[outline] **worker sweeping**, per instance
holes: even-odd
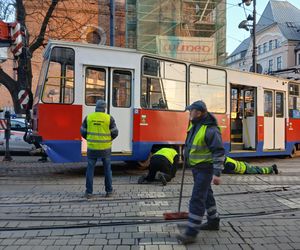
[[[164,185],[166,185],[171,179],[175,177],[177,169],[179,158],[178,154],[176,150],[172,148],[162,148],[152,155],[150,159],[150,162],[148,175],[144,175],[139,178],[138,181],[139,184],[142,184],[155,181],[157,177],[157,179]]]
[[[278,174],[278,169],[276,164],[274,164],[271,166],[263,167],[253,166],[246,162],[242,161],[238,161],[233,159],[229,157],[226,157],[225,159],[224,166],[224,170],[221,172],[228,174],[274,174],[272,173]]]
[[[212,114],[207,111],[206,104],[202,101],[196,101],[186,108],[190,111],[190,117],[191,125],[189,126],[185,146],[185,150],[184,154],[187,166],[192,168],[194,183],[192,194],[189,205],[188,223],[184,233],[177,235],[177,239],[183,244],[189,244],[195,242],[198,234],[200,230],[218,230],[220,221],[216,206],[216,204],[211,186],[211,182],[218,186],[221,182],[220,177],[224,161],[224,149],[222,141],[221,133],[218,127],[216,119]],[[207,215],[207,223],[201,224],[206,209]]]

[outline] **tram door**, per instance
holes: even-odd
[[[109,112],[114,118],[119,131],[118,137],[113,141],[113,146],[111,151],[124,154],[131,154],[132,150],[132,136],[133,131],[132,127],[133,121],[133,100],[132,96],[133,76],[133,70],[117,69],[110,69],[110,90],[109,88],[110,101]]]
[[[255,150],[256,146],[256,88],[237,85],[232,85],[231,90],[231,151],[240,150]]]
[[[115,153],[131,153],[132,149],[131,141],[132,142],[132,108],[133,104],[132,101],[133,71],[129,70],[123,70],[94,66],[87,66],[84,70],[85,72],[83,80],[84,84],[83,89],[83,119],[89,114],[95,111],[96,100],[101,99],[107,102],[107,107],[106,112],[112,115],[114,118],[119,131],[118,137],[113,141],[112,152]],[[82,153],[84,154],[87,150],[86,140],[82,140]]]
[[[275,91],[271,90],[264,90],[264,143],[263,150],[272,150],[276,149],[283,150],[285,147],[285,124],[284,105],[285,107],[284,98],[284,92]]]

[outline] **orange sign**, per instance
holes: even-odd
[[[175,58],[179,59],[192,61],[197,62],[202,62],[208,64],[216,64],[215,42],[213,38],[188,37],[165,36],[157,36],[157,46],[158,54],[161,55]]]

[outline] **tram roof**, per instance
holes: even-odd
[[[135,50],[137,49],[132,49],[120,47],[114,47],[110,46],[93,44],[77,42],[68,41],[60,40],[52,40],[50,39],[45,49],[45,50],[44,54],[48,53],[50,48],[56,45],[60,46],[71,47],[78,47],[96,49],[102,49],[116,51],[131,53],[132,53],[153,57],[160,59],[164,59],[170,61],[185,63],[191,65],[195,65],[204,66],[208,68],[216,69],[220,69],[228,71],[232,71],[241,73],[246,74],[254,75],[262,77],[267,77],[279,79],[283,81],[290,81],[290,80],[276,76],[260,74],[261,73],[256,73],[244,71],[242,71],[235,69],[227,67],[216,65],[212,65],[196,62],[180,60],[181,59],[175,59],[170,57],[162,56],[141,51]]]

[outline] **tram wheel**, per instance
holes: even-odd
[[[294,158],[296,155],[297,150],[296,145],[294,145],[291,153],[289,156],[289,158]]]

